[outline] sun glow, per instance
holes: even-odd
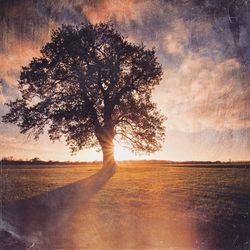
[[[135,155],[127,149],[123,147],[120,143],[116,142],[114,144],[114,153],[115,159],[119,161],[120,160],[129,160],[138,159],[138,156]]]

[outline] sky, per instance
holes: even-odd
[[[33,56],[39,56],[41,47],[50,40],[51,31],[62,24],[96,23],[103,21],[111,21],[117,29],[130,41],[136,43],[143,43],[149,48],[155,47],[157,54],[158,60],[162,65],[164,73],[162,81],[153,92],[153,100],[157,103],[161,113],[167,116],[166,127],[166,138],[163,144],[163,150],[151,155],[133,155],[116,143],[116,159],[161,159],[181,161],[190,160],[250,160],[250,42],[250,0],[244,0],[172,0],[167,1],[161,0],[63,0],[59,1],[47,0],[0,0],[0,117],[8,112],[8,108],[3,104],[18,97],[17,85],[21,67],[27,65]],[[36,157],[46,160],[92,161],[101,159],[101,153],[94,149],[88,150],[83,150],[72,156],[64,141],[54,143],[50,142],[46,134],[40,137],[39,141],[35,141],[31,136],[20,134],[18,128],[14,125],[7,125],[0,122],[0,157],[12,156],[16,158],[28,159]]]

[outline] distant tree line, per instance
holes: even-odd
[[[222,167],[244,167],[248,168],[250,164],[250,162],[248,161],[179,161],[159,160],[125,160],[121,161],[118,161],[122,164],[158,164],[174,166],[186,166],[191,167],[189,166],[194,165],[194,167],[217,167],[215,166]],[[85,162],[81,161],[81,162],[77,161],[71,162],[73,161],[51,161],[53,160],[46,161],[39,159],[41,158],[35,157],[31,159],[16,159],[12,156],[7,156],[9,157],[3,157],[1,161],[1,165],[67,165],[88,164],[101,164],[101,161]]]
[[[53,160],[46,161],[39,159],[41,158],[35,157],[31,159],[16,159],[12,156],[7,156],[9,157],[3,157],[1,160],[1,165],[52,165],[69,164],[73,164],[86,163],[90,164],[92,162],[79,162],[61,161],[51,161]]]

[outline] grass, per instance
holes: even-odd
[[[1,172],[0,178],[1,188],[1,199],[3,204],[8,204],[15,201],[21,200],[35,196],[41,193],[47,192],[59,187],[72,183],[87,177],[98,171],[98,169],[101,167],[97,165],[57,165],[45,165],[23,166],[3,166]]]
[[[132,164],[121,164],[117,172],[96,195],[91,198],[83,207],[78,209],[68,226],[61,230],[60,236],[53,241],[54,247],[65,248],[92,248],[115,249],[119,248],[134,249],[142,248],[167,249],[173,247],[177,248],[202,249],[220,248],[235,249],[248,249],[250,245],[250,168],[215,168],[207,166],[198,167],[190,164],[186,167],[167,164]],[[1,181],[1,199],[4,204],[9,204],[15,201],[38,195],[87,177],[97,172],[100,166],[91,165],[77,166],[14,166],[2,168]],[[71,237],[66,235],[71,231]]]

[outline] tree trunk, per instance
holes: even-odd
[[[103,168],[110,168],[115,170],[117,166],[117,164],[114,157],[114,145],[112,140],[109,141],[101,142],[101,144],[103,155]]]
[[[112,126],[106,126],[96,131],[96,133],[97,139],[98,139],[102,149],[103,155],[103,168],[107,169],[111,169],[115,171],[117,164],[114,157],[114,147],[113,140],[115,135],[114,130]]]

